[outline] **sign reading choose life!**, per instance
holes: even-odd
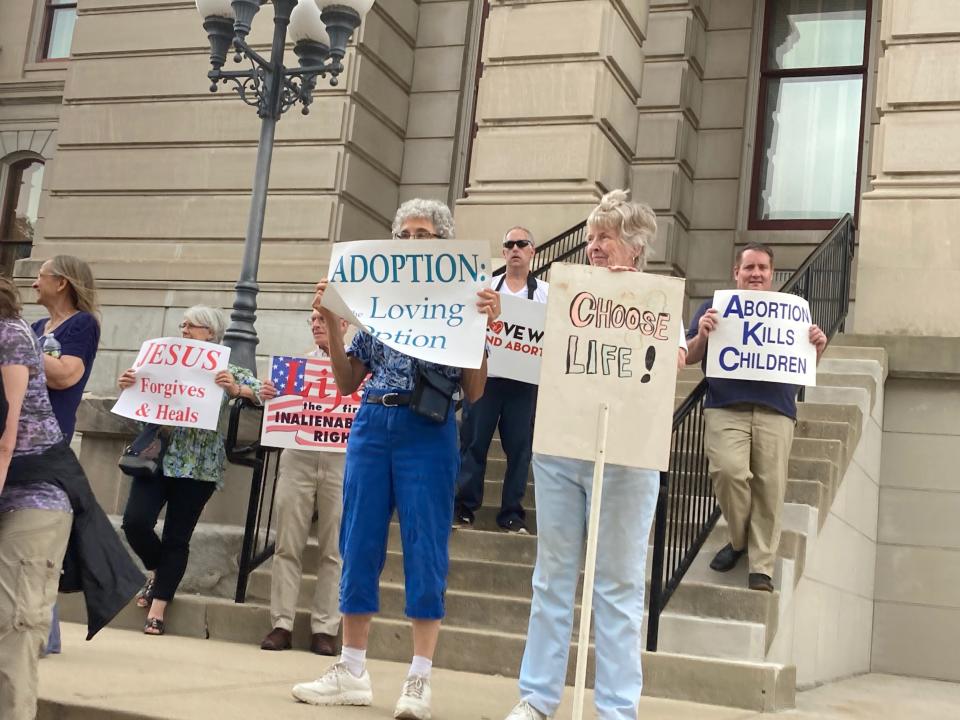
[[[210,430],[217,429],[224,391],[214,381],[219,371],[228,369],[230,348],[218,344],[178,337],[167,337],[144,341],[133,367],[135,374],[135,384],[122,392],[112,410],[115,414],[143,422],[172,426],[195,427]]]
[[[681,314],[684,284],[682,280],[634,272],[613,272],[604,268],[555,263],[551,270],[544,345],[533,447],[536,452],[584,460],[595,460],[598,442],[598,424],[601,402],[610,405],[605,462],[614,464],[662,470],[668,468],[677,370],[677,356],[682,328]]]
[[[476,311],[477,293],[489,285],[489,247],[487,243],[447,240],[388,240],[344,242],[334,245],[323,306],[400,352],[425,361],[466,368],[480,368],[484,350],[484,332],[487,316]]]
[[[763,291],[737,290],[724,290],[715,292],[713,306],[719,313],[717,328],[710,336],[707,355],[706,376],[713,378],[751,380],[816,386],[816,348],[809,340],[809,331],[812,321],[807,300],[791,294]]]

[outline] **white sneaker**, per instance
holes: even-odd
[[[547,720],[547,716],[535,708],[525,701],[521,701],[509,713],[505,720]]]
[[[429,678],[418,675],[411,675],[406,678],[394,712],[394,718],[406,720],[431,720],[431,691]]]
[[[372,704],[372,688],[369,673],[365,670],[360,677],[353,676],[344,663],[339,662],[329,667],[321,677],[314,681],[295,685],[292,690],[293,696],[299,701],[313,705],[324,706],[337,705],[367,706]]]

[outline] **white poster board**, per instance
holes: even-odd
[[[706,370],[707,378],[750,380],[816,386],[816,348],[809,340],[809,331],[812,321],[807,301],[795,295],[775,292],[744,290],[723,290],[715,292],[713,304],[719,315],[717,327],[709,336]]]
[[[682,280],[643,273],[610,271],[605,268],[576,265],[555,264],[552,268],[533,448],[536,452],[593,461],[597,452],[597,427],[601,403],[609,404],[609,430],[606,448],[606,463],[663,470],[668,468],[673,415],[684,284]]]
[[[329,284],[323,298],[323,306],[401,353],[423,360],[456,367],[479,368],[482,362],[487,316],[476,311],[477,292],[488,287],[490,275],[489,243],[446,240],[385,240],[334,243],[328,276]]]
[[[501,294],[501,315],[487,329],[487,342],[490,349],[488,360],[488,376],[507,378],[533,384],[539,383],[546,315],[546,304],[514,296]]]
[[[121,393],[111,412],[137,421],[170,426],[193,427],[209,430],[217,430],[224,390],[215,384],[215,377],[220,371],[228,369],[230,348],[218,344],[179,337],[166,337],[144,341],[134,365],[135,384]]]
[[[343,453],[362,397],[362,385],[352,395],[342,396],[335,383],[330,358],[275,356],[271,358],[271,379],[279,395],[265,403],[261,439],[262,446]]]

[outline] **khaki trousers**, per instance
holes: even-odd
[[[311,612],[311,633],[337,635],[341,617],[338,608],[341,561],[338,548],[345,454],[286,449],[282,452],[279,463],[278,487],[276,494],[277,530],[276,549],[272,564],[271,601],[271,615],[273,626],[292,631],[296,611],[302,572],[302,557],[308,537],[314,511],[318,513],[317,528],[318,550],[317,580]]]
[[[33,720],[36,715],[39,655],[50,630],[52,608],[57,596],[61,568],[72,525],[73,514],[60,511],[25,509],[0,514],[0,717],[4,720]]]
[[[714,490],[723,514],[729,526],[730,542],[735,549],[747,548],[751,572],[772,576],[781,534],[781,517],[788,472],[788,465],[795,424],[794,420],[766,407],[755,405],[745,405],[704,411],[706,430],[706,447]]]

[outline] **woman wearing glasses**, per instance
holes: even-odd
[[[225,457],[223,438],[218,430],[181,427],[171,427],[163,460],[162,477],[133,478],[122,524],[128,542],[149,572],[148,580],[137,598],[138,605],[149,610],[143,633],[151,635],[163,635],[165,609],[172,600],[186,570],[190,540],[203,509],[215,490],[222,485]],[[224,400],[243,397],[257,404],[276,395],[271,386],[263,386],[249,370],[230,364],[229,369],[217,373],[216,383],[225,390]],[[220,343],[225,330],[225,321],[220,310],[198,305],[186,310],[180,326],[183,338]],[[119,378],[118,385],[123,390],[135,383],[134,369],[128,369]],[[166,508],[162,537],[158,537],[154,529],[164,504]]]
[[[51,405],[61,431],[67,444],[71,442],[75,427],[77,411],[96,356],[100,335],[97,296],[93,274],[88,264],[79,258],[68,255],[57,255],[43,263],[32,286],[37,295],[37,301],[50,315],[33,323],[32,328],[42,347],[47,386]],[[62,650],[56,604],[45,653],[58,653]]]
[[[363,400],[355,419],[347,447],[340,540],[343,565],[340,588],[340,610],[343,615],[343,646],[341,659],[315,681],[298,684],[292,689],[295,699],[316,705],[370,705],[373,697],[370,676],[364,667],[372,615],[379,610],[379,578],[386,556],[389,523],[395,508],[398,516],[404,557],[406,615],[412,620],[413,656],[393,717],[424,720],[431,718],[430,675],[443,612],[448,564],[448,549],[459,455],[454,413],[450,410],[442,423],[427,419],[410,409],[410,398],[422,366],[459,385],[468,399],[475,402],[483,392],[486,376],[486,360],[475,370],[422,362],[390,348],[366,332],[358,332],[347,350],[338,318],[320,304],[327,282],[318,283],[314,307],[324,316],[330,337],[330,356],[338,388],[343,395],[354,392],[368,373]],[[393,222],[393,236],[398,239],[453,238],[453,217],[446,205],[434,200],[413,199],[400,206]],[[478,293],[477,309],[494,320],[500,312],[499,295],[490,288]]]

